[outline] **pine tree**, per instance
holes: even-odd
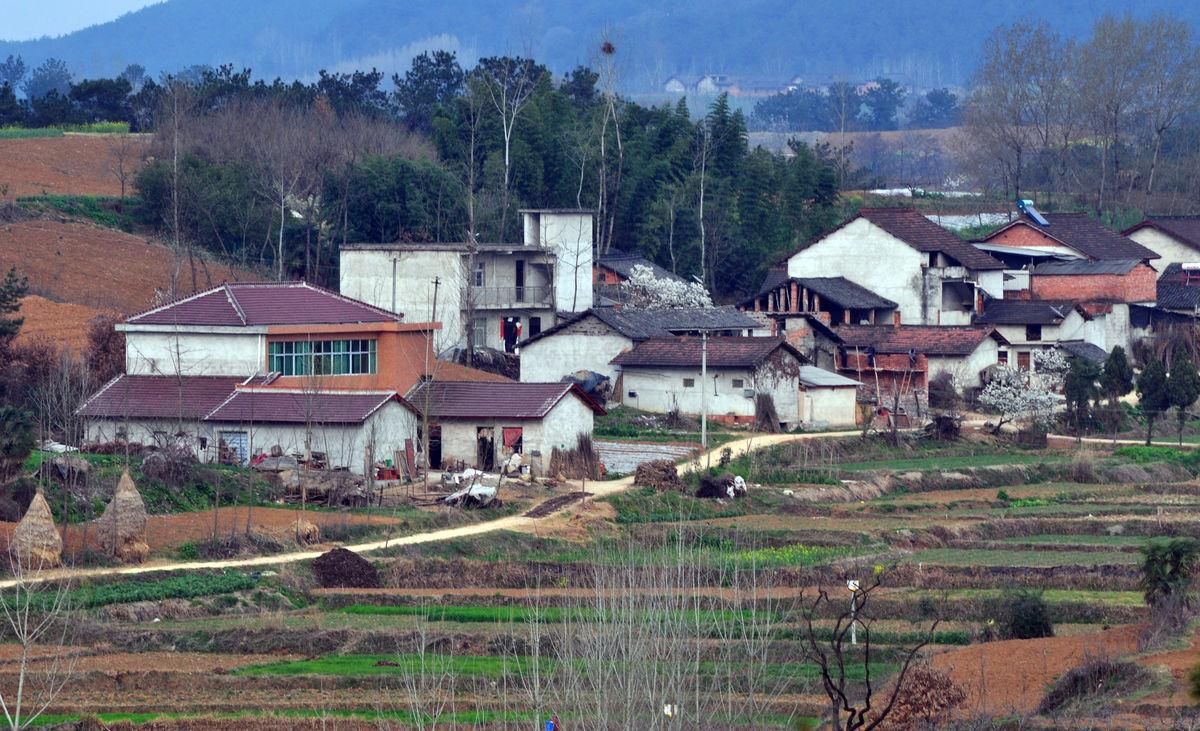
[[[23,323],[23,318],[15,316],[21,305],[21,300],[27,292],[27,278],[18,275],[17,270],[13,266],[0,285],[0,353],[6,352],[17,335]]]
[[[1200,395],[1200,374],[1190,359],[1186,357],[1179,357],[1172,365],[1167,381],[1167,388],[1170,404],[1176,409],[1177,417],[1177,434],[1180,446],[1182,446],[1182,434],[1188,413],[1187,411]]]
[[[1168,388],[1166,369],[1159,360],[1152,360],[1143,370],[1137,381],[1137,392],[1140,404],[1146,420],[1147,430],[1145,445],[1150,446],[1153,434],[1154,421],[1172,405]]]

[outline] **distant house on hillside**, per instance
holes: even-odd
[[[1200,216],[1152,216],[1122,232],[1125,236],[1157,254],[1159,258],[1153,262],[1153,266],[1161,272],[1171,265],[1193,262],[1200,262]]]

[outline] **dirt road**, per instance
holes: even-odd
[[[76,579],[123,575],[200,570],[240,569],[272,566],[314,559],[323,551],[298,551],[289,553],[227,560],[175,562],[161,561],[134,566],[62,569],[41,572],[35,577],[26,577],[27,583],[68,578]],[[531,518],[523,516],[511,516],[482,523],[421,533],[385,540],[343,546],[357,553],[366,553],[397,546],[414,545],[474,536],[500,531],[529,531],[545,518]],[[691,470],[698,465],[702,467],[719,459],[722,451],[728,448],[734,458],[749,452],[792,441],[857,436],[859,431],[842,431],[806,434],[758,434],[728,443],[699,456],[695,461],[683,464],[678,467],[681,474]],[[633,486],[633,475],[621,479],[604,482],[589,482],[585,489],[597,498],[619,493]],[[0,588],[7,588],[17,584],[15,579],[0,581]]]

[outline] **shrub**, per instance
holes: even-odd
[[[1133,662],[1113,659],[1103,656],[1086,656],[1081,663],[1060,677],[1051,688],[1038,707],[1038,714],[1050,714],[1060,712],[1073,705],[1095,698],[1111,698],[1118,694],[1129,692],[1147,682],[1149,674],[1145,669]]]
[[[187,561],[198,560],[200,557],[199,550],[195,542],[189,541],[180,545],[177,549],[177,555],[180,560]]]
[[[1006,639],[1028,639],[1052,637],[1054,634],[1048,608],[1040,593],[1026,590],[1010,593],[1004,600],[1005,619],[1003,627],[1003,634]]]

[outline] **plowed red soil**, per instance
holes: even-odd
[[[85,224],[46,220],[31,220],[0,225],[0,273],[14,266],[29,279],[30,292],[55,301],[72,303],[129,314],[148,309],[155,300],[156,292],[168,292],[175,265],[173,253],[167,247],[132,234]],[[260,279],[252,273],[223,265],[197,260],[197,287],[201,289],[228,281]],[[190,268],[184,260],[178,280],[178,293],[185,294],[192,292]]]
[[[24,319],[17,341],[18,346],[42,339],[48,340],[61,347],[66,347],[75,353],[85,352],[88,343],[87,336],[89,324],[93,318],[103,313],[103,310],[75,304],[55,302],[36,295],[30,295],[21,300],[20,316]]]
[[[118,196],[121,191],[119,180],[110,168],[114,159],[113,145],[118,138],[105,135],[68,135],[61,137],[0,140],[0,186],[8,185],[8,196],[27,196],[47,194],[66,194]],[[134,152],[127,160],[143,155],[150,138],[139,136],[123,138],[134,145]]]
[[[998,717],[1014,713],[1023,714],[1034,711],[1052,682],[1064,672],[1075,666],[1088,654],[1126,655],[1136,651],[1137,626],[1125,626],[1097,633],[1029,640],[1012,640],[985,643],[935,655],[930,659],[933,666],[948,673],[966,690],[968,697],[961,710],[964,715],[987,715]]]

